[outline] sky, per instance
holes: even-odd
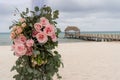
[[[68,26],[73,26],[80,27],[78,28],[82,31],[120,31],[120,0],[45,0],[46,3],[47,1],[47,5],[52,7],[54,9],[58,9],[60,12],[59,19],[57,20],[58,24],[57,26],[63,31]],[[10,32],[9,27],[12,23],[13,20],[18,20],[18,18],[17,16],[13,16],[14,11],[15,13],[15,8],[17,8],[21,11],[25,10],[26,7],[31,8],[32,4],[32,0],[0,0],[0,6],[1,4],[0,11],[0,32]]]

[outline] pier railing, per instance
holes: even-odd
[[[89,33],[83,33],[81,34],[76,36],[74,35],[67,36],[67,38],[73,38],[85,40],[92,41],[120,41],[120,34],[101,34],[97,33],[99,34]]]

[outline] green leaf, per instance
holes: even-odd
[[[31,73],[34,71],[30,68],[27,68],[27,70],[30,74]]]
[[[22,12],[23,15],[26,15],[26,12]]]
[[[35,16],[35,12],[33,11],[29,11],[31,12],[33,16]]]
[[[12,71],[16,69],[16,68],[17,67],[13,66],[10,71]]]
[[[20,75],[18,74],[16,75],[14,75],[13,78],[17,79],[15,80],[20,80]]]
[[[56,10],[53,12],[53,18],[54,20],[58,18],[59,12],[60,11]]]
[[[57,33],[61,33],[61,32],[60,28],[57,28]]]
[[[40,54],[40,51],[37,50],[33,50],[33,53],[36,54]]]
[[[37,6],[33,9],[37,12],[39,11],[39,7]]]
[[[20,14],[21,17],[24,18],[23,14]]]
[[[57,78],[60,79],[63,77],[61,76],[60,76],[57,72]]]
[[[29,12],[29,8],[26,8],[26,14],[30,13]]]
[[[56,51],[53,52],[56,54],[58,54],[58,52]]]
[[[38,71],[34,69],[33,73],[36,75],[37,73],[38,75]]]

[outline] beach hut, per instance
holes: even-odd
[[[79,38],[80,33],[80,29],[78,27],[74,26],[68,26],[65,30],[65,36],[63,37],[68,38]]]

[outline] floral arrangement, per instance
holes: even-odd
[[[59,10],[52,11],[51,7],[45,6],[43,8],[39,9],[39,7],[35,7],[34,11],[30,11],[27,7],[25,13],[24,11],[20,13],[18,9],[18,13],[19,12],[21,17],[18,21],[14,21],[12,26],[10,26],[11,31],[11,35],[10,36],[13,42],[12,49],[14,51],[14,55],[18,56],[18,60],[17,58],[16,63],[12,68],[11,71],[16,70],[17,74],[12,77],[15,78],[15,80],[53,80],[53,76],[56,74],[58,79],[62,78],[61,77],[58,72],[59,71],[59,67],[64,64],[61,61],[61,56],[56,50],[55,52],[55,47],[59,46],[58,45],[58,35],[60,31],[56,26],[57,22],[55,21],[58,17],[59,12],[57,11]]]

